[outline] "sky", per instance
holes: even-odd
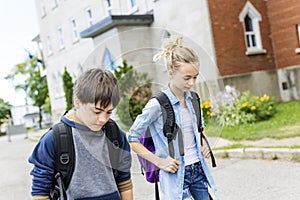
[[[1,26],[0,37],[0,92],[0,98],[14,106],[25,105],[25,92],[21,90],[17,92],[15,90],[12,82],[5,79],[4,77],[11,72],[16,64],[24,62],[28,56],[28,54],[25,49],[31,52],[31,54],[36,54],[37,50],[37,44],[31,40],[39,34],[39,29],[38,25],[37,14],[35,4],[35,0],[0,0],[0,22]]]

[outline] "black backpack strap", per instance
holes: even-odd
[[[176,137],[177,132],[178,134],[178,139],[180,155],[183,156],[184,154],[183,140],[182,133],[180,129],[177,124],[176,124],[174,111],[171,103],[167,95],[163,92],[158,92],[157,94],[152,97],[156,98],[158,100],[161,106],[162,113],[164,125],[163,129],[164,135],[167,139],[168,141],[169,155],[173,158],[175,157],[173,141]]]
[[[109,153],[109,155],[111,166],[114,174],[115,180],[118,175],[118,171],[120,159],[120,150],[121,136],[119,128],[116,123],[116,122],[111,119],[109,119],[109,120],[105,125],[105,132],[107,140],[108,147]]]
[[[56,171],[55,177],[57,181],[58,185],[56,187],[58,186],[60,191],[60,198],[61,200],[63,195],[65,199],[66,199],[65,192],[69,185],[74,169],[75,157],[75,153],[72,132],[72,128],[66,124],[62,122],[59,122],[52,127],[54,135],[55,149],[55,173]],[[63,191],[63,194],[62,193],[61,195],[61,191]]]
[[[216,167],[216,162],[211,148],[206,137],[203,133],[202,120],[201,121],[202,111],[200,107],[200,103],[201,103],[199,95],[195,92],[191,91],[192,101],[193,106],[196,113],[198,129],[198,131],[200,134],[200,138],[201,146],[203,143],[203,138],[207,144],[208,147],[210,152],[212,164],[213,167]]]

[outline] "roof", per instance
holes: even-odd
[[[86,38],[95,37],[103,33],[104,32],[109,30],[118,26],[123,26],[134,25],[138,26],[143,25],[150,25],[154,20],[153,14],[145,14],[143,15],[113,15],[109,16],[81,32],[80,35],[82,38]]]

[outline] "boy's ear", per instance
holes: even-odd
[[[76,109],[79,108],[80,104],[80,101],[75,95],[74,100],[74,105]]]

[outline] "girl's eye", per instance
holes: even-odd
[[[107,114],[112,114],[112,111],[108,111]]]

